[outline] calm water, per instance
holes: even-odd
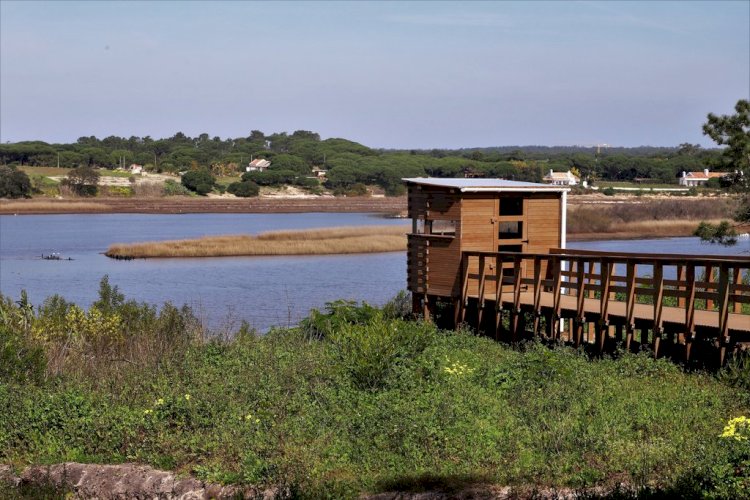
[[[327,301],[347,299],[381,305],[406,286],[406,255],[402,252],[346,256],[247,257],[116,261],[101,255],[111,243],[186,238],[221,234],[256,233],[269,230],[390,224],[405,225],[404,221],[363,214],[312,213],[308,214],[216,214],[142,215],[128,214],[0,216],[0,292],[16,299],[23,288],[37,305],[55,292],[78,304],[88,306],[95,300],[99,281],[106,273],[128,298],[158,304],[169,301],[177,305],[190,304],[207,323],[216,327],[232,321],[246,320],[259,330],[295,323],[312,308],[322,308]],[[750,251],[750,243],[746,240],[731,248],[701,244],[696,238],[673,238],[660,240],[577,242],[568,244],[572,248],[633,252],[734,255]],[[39,256],[56,251],[73,261],[44,261]]]

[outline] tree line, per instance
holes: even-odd
[[[737,105],[736,114],[724,117],[709,114],[703,132],[724,148],[705,149],[696,144],[685,143],[675,147],[639,147],[635,148],[515,146],[459,149],[403,150],[374,149],[340,137],[321,140],[319,133],[305,130],[267,134],[255,129],[247,137],[229,138],[211,137],[205,133],[191,138],[180,131],[170,138],[156,139],[149,137],[82,137],[72,144],[51,144],[40,141],[27,141],[0,145],[0,166],[57,166],[67,168],[117,168],[136,163],[153,172],[207,172],[213,176],[245,175],[229,192],[255,193],[258,186],[291,184],[310,189],[320,185],[313,177],[313,168],[325,170],[325,187],[336,192],[355,191],[365,185],[378,185],[389,195],[403,194],[402,178],[422,176],[451,177],[499,177],[512,180],[540,182],[548,171],[572,171],[588,182],[644,180],[675,185],[683,171],[711,170],[732,172],[748,168],[741,160],[749,143],[747,131],[742,125],[747,118],[747,101],[740,100]],[[268,172],[245,172],[245,166],[253,159],[265,158],[271,162]],[[204,191],[215,185],[203,174],[193,174],[188,184],[202,187],[197,191]],[[722,134],[723,128],[734,132]]]

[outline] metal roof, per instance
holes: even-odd
[[[423,178],[402,178],[404,182],[422,185],[455,189],[465,192],[532,192],[536,191],[553,192],[560,192],[569,191],[568,187],[536,183],[515,181],[491,178],[444,178],[427,177]]]

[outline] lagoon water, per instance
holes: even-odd
[[[113,214],[0,216],[0,293],[16,299],[24,288],[35,305],[56,293],[86,308],[96,299],[99,281],[106,273],[128,298],[155,304],[170,302],[176,305],[189,304],[210,327],[219,328],[245,320],[259,330],[294,324],[313,308],[322,308],[328,300],[347,299],[382,305],[406,286],[406,257],[404,252],[357,255],[261,257],[233,257],[194,259],[166,259],[117,261],[102,254],[111,243],[176,239],[225,234],[252,234],[272,230],[390,224],[408,227],[405,221],[366,214],[334,213],[309,213],[305,214],[193,214],[171,215]],[[656,240],[573,242],[568,247],[610,251],[692,254],[748,255],[750,244],[746,239],[733,248],[702,244],[695,238],[669,238]],[[74,260],[50,261],[40,257],[52,251]]]

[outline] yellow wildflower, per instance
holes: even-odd
[[[184,397],[186,401],[189,401],[191,397],[190,394],[185,394]]]
[[[164,404],[164,399],[162,398],[160,398],[156,400],[155,404],[156,406],[160,406]]]
[[[729,420],[724,428],[720,438],[733,439],[739,441],[748,441],[748,433],[750,433],[750,419],[745,416],[738,416],[740,417],[733,418]]]

